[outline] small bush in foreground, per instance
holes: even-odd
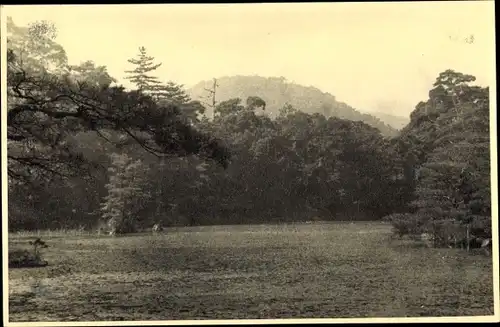
[[[32,247],[32,251],[24,250],[15,250],[9,251],[8,261],[9,263],[9,268],[22,268],[39,267],[43,267],[48,265],[47,261],[43,260],[39,249],[48,247],[45,242],[38,238],[34,241],[29,241],[29,243]]]
[[[396,214],[392,214],[388,216],[384,217],[384,220],[390,222],[393,228],[393,235],[401,238],[406,235],[411,237],[417,235],[421,235],[422,231],[421,221],[415,215],[407,213],[398,213]]]

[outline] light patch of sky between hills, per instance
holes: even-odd
[[[314,86],[361,111],[378,111],[407,117],[417,103],[427,99],[428,92],[439,73],[449,68],[476,76],[479,85],[491,85],[495,78],[494,11],[493,1],[472,1],[462,2],[442,1],[444,2],[247,4],[133,5],[84,5],[6,6],[6,15],[11,16],[16,24],[25,25],[36,20],[51,20],[58,28],[57,40],[66,50],[70,63],[75,64],[88,59],[107,66],[109,71],[121,84],[130,87],[123,71],[133,68],[126,60],[137,55],[139,46],[145,46],[149,54],[163,64],[155,73],[164,81],[172,80],[188,87],[214,77],[238,75],[283,76],[290,81],[307,86]],[[465,40],[472,35],[475,40],[471,43]]]

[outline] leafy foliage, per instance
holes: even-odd
[[[110,173],[109,182],[106,186],[108,194],[104,199],[101,209],[103,213],[102,217],[107,220],[108,224],[113,232],[124,233],[136,231],[136,225],[138,222],[136,218],[141,209],[141,205],[148,196],[148,194],[142,191],[142,184],[145,173],[141,161],[137,160],[133,161],[130,157],[125,154],[116,154],[114,153],[110,155],[112,159],[111,165],[108,169]]]
[[[452,70],[447,70],[439,75],[431,91],[427,102],[421,102],[413,113],[411,122],[402,132],[400,145],[407,143],[407,153],[415,153],[409,169],[418,172],[418,179],[414,184],[415,196],[411,206],[423,226],[424,231],[432,233],[441,241],[442,245],[449,245],[452,239],[465,240],[467,230],[474,232],[468,238],[483,237],[491,238],[491,204],[489,154],[489,96],[488,89],[469,85],[475,80],[474,76],[459,73]]]

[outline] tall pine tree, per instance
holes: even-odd
[[[104,218],[107,222],[108,226],[113,233],[126,233],[135,231],[137,222],[137,214],[140,209],[140,204],[144,202],[144,198],[148,196],[142,189],[141,185],[144,172],[144,167],[140,160],[134,160],[124,153],[123,154],[111,153],[112,164],[109,169],[110,177],[109,182],[106,186],[108,193],[102,204],[101,209]]]
[[[139,47],[139,54],[137,58],[133,58],[128,60],[128,62],[136,66],[133,70],[126,71],[124,72],[130,75],[124,78],[128,79],[137,86],[138,90],[142,91],[154,97],[158,94],[158,90],[161,86],[161,83],[156,76],[149,75],[149,73],[153,72],[163,64],[161,63],[157,64],[153,63],[155,58],[147,55],[146,47]]]
[[[198,122],[198,115],[203,113],[205,109],[199,101],[191,101],[190,97],[186,92],[183,85],[170,81],[164,84],[160,81],[158,77],[150,74],[162,65],[162,63],[154,64],[155,57],[147,55],[146,47],[140,47],[138,57],[134,59],[129,59],[128,62],[136,66],[134,70],[125,71],[129,76],[125,77],[136,85],[137,89],[151,96],[161,104],[166,106],[169,105],[174,105],[179,108],[181,112],[191,124]]]

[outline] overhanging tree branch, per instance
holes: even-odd
[[[66,136],[79,131],[94,131],[107,142],[117,145],[122,143],[112,141],[104,136],[100,130],[109,129],[123,132],[144,150],[156,157],[165,157],[175,152],[179,155],[196,154],[209,139],[181,121],[178,110],[165,110],[160,107],[149,97],[139,92],[127,92],[121,87],[97,88],[81,83],[73,84],[55,77],[41,78],[30,76],[24,71],[16,74],[10,74],[9,101],[14,103],[7,114],[8,140],[16,142],[32,139],[42,144],[49,144],[53,149],[69,154],[67,159],[71,159],[71,150],[63,147]],[[53,174],[62,175],[59,171],[50,166],[59,164],[54,160],[42,165],[44,153],[41,158],[29,157],[9,157],[9,161],[15,161],[19,164],[38,168]],[[177,141],[173,136],[177,133],[184,135],[183,141],[173,148],[168,147]],[[144,139],[138,136],[135,132],[142,132],[149,136]],[[216,150],[206,154],[206,158],[214,158]],[[41,121],[37,114],[42,114],[48,118]],[[18,176],[11,168],[11,177]],[[159,133],[163,134],[161,138],[155,137]],[[153,139],[156,146],[149,144]]]

